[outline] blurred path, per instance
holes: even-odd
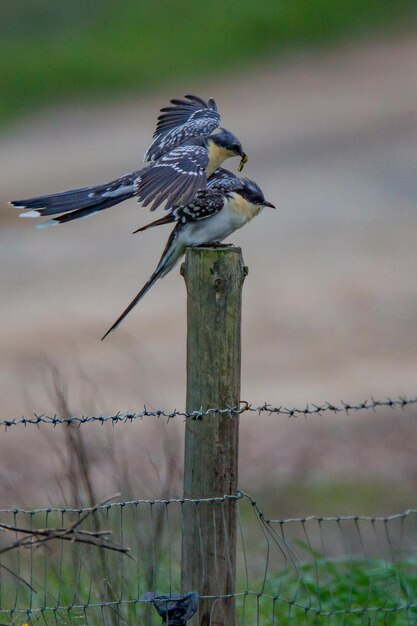
[[[0,139],[0,201],[102,182],[139,166],[153,129],[156,111],[170,97],[192,91],[217,98],[224,123],[242,138],[250,159],[245,174],[256,179],[279,210],[265,211],[251,226],[232,237],[242,248],[250,270],[244,294],[243,398],[249,401],[301,405],[307,401],[361,400],[366,397],[417,393],[417,348],[417,131],[417,39],[372,44],[321,55],[307,55],[249,71],[244,82],[240,75],[216,82],[202,91],[200,84],[179,84],[175,94],[162,92],[150,98],[80,107],[75,104],[47,112],[10,129]],[[99,338],[153,270],[170,229],[132,236],[131,231],[150,217],[132,201],[99,217],[55,229],[36,231],[31,221],[17,219],[15,209],[2,208],[0,239],[1,271],[0,383],[3,417],[54,409],[46,391],[44,356],[59,366],[75,412],[131,410],[143,405],[169,407],[184,405],[185,363],[185,290],[177,271],[154,288],[119,331],[100,344]],[[270,437],[271,455],[276,443]]]

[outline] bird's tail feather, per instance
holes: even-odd
[[[177,236],[177,229],[174,229],[169,238],[159,263],[155,271],[147,282],[114,323],[104,335],[102,341],[106,338],[108,334],[115,330],[123,320],[138,303],[159,278],[161,278],[171,271],[178,261],[183,256],[185,249],[183,245],[178,245]]]
[[[172,223],[175,221],[175,216],[171,213],[169,213],[169,214],[163,217],[133,231],[133,234],[135,234],[157,226]]]
[[[52,216],[62,214],[73,214],[72,217],[54,219],[53,223],[60,223],[87,216],[119,203],[135,195],[135,182],[138,177],[138,172],[134,172],[106,184],[67,191],[55,194],[13,201],[9,203],[20,209],[26,209],[20,217],[31,217]]]
[[[132,197],[132,194],[125,194],[118,197],[116,202],[114,198],[108,198],[100,202],[91,207],[77,209],[69,211],[51,219],[36,225],[37,230],[60,224],[66,223],[77,219],[90,217],[103,210]],[[21,216],[26,217],[23,213]]]
[[[117,328],[122,321],[128,314],[136,305],[153,285],[160,277],[163,271],[155,271],[147,282],[140,291],[122,313],[119,317],[109,329],[103,336],[100,340],[104,340],[107,336],[109,334]]]

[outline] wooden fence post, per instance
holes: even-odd
[[[215,248],[188,248],[183,269],[187,290],[187,412],[215,407],[238,407],[240,401],[241,327],[241,288],[246,273],[240,248],[219,247]],[[222,501],[183,505],[182,564],[182,592],[197,591],[204,596],[224,596],[234,593],[236,568],[236,500],[228,499]],[[198,420],[187,420],[185,425],[184,498],[210,498],[237,494],[239,413],[230,411],[222,414],[215,413]],[[235,626],[235,604],[233,598],[201,601],[198,614],[191,624],[218,626]]]

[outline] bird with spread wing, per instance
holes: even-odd
[[[170,106],[161,109],[152,143],[145,155],[144,159],[148,164],[140,170],[134,171],[106,184],[72,190],[44,196],[12,201],[11,204],[20,209],[26,209],[20,217],[31,217],[58,216],[36,226],[42,228],[90,216],[130,198],[134,197],[145,206],[151,205],[152,211],[165,202],[165,208],[169,209],[175,205],[185,205],[192,201],[198,191],[206,187],[207,178],[228,158],[235,156],[241,156],[240,169],[242,169],[247,157],[238,138],[229,131],[220,127],[221,119],[214,99],[210,98],[207,102],[196,96],[188,95],[181,99],[173,99]]]
[[[15,207],[27,210],[20,217],[54,216],[36,227],[43,228],[90,216],[134,196],[145,206],[150,205],[151,212],[164,203],[167,212],[165,216],[135,231],[142,231],[165,224],[175,224],[160,260],[151,277],[103,337],[103,339],[116,328],[159,278],[171,271],[184,254],[187,247],[221,242],[236,230],[252,220],[265,206],[274,207],[265,197],[259,186],[248,179],[240,177],[220,166],[229,157],[238,156],[242,159],[237,170],[241,171],[247,159],[239,139],[229,131],[220,127],[220,118],[215,101],[211,97],[207,102],[196,96],[187,95],[181,100],[173,99],[170,106],[161,109],[152,143],[145,154],[144,160],[147,164],[142,168],[106,184],[12,202]]]
[[[275,208],[273,204],[266,200],[262,191],[256,183],[246,178],[242,179],[225,169],[219,167],[208,180],[206,188],[198,192],[191,203],[175,207],[164,217],[134,231],[139,232],[161,225],[172,223],[176,224],[168,240],[158,265],[151,277],[111,327],[102,338],[103,339],[116,328],[159,278],[163,277],[172,270],[184,254],[187,247],[221,242],[236,230],[240,228],[257,216],[264,207]]]

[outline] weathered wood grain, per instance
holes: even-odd
[[[217,407],[239,406],[240,394],[241,339],[241,289],[246,272],[240,248],[188,248],[183,272],[188,294],[187,307],[188,322],[187,341],[187,411]],[[236,501],[230,500],[217,503],[184,504],[182,556],[182,592],[197,591],[204,596],[233,594],[236,568]],[[229,411],[225,414],[214,413],[200,420],[187,420],[185,428],[184,498],[203,498],[236,494],[238,482],[238,445],[239,415]],[[198,616],[190,623],[231,626],[235,624],[233,599],[215,600],[201,600]]]

